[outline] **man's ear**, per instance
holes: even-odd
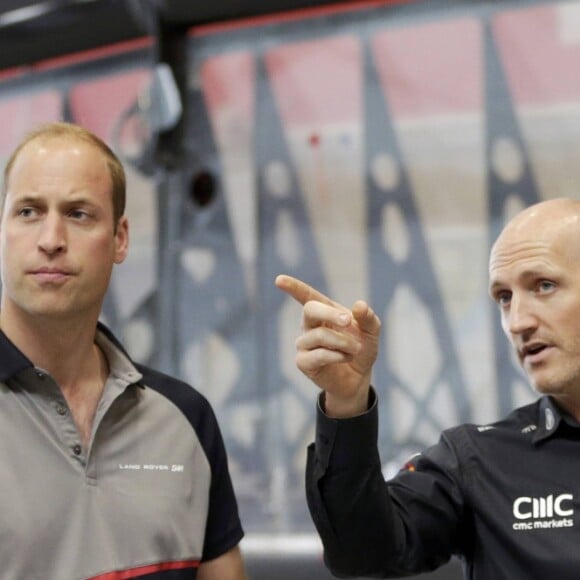
[[[128,253],[129,237],[129,231],[128,220],[126,216],[121,216],[118,221],[115,236],[115,255],[114,260],[116,264],[122,263],[125,259]]]

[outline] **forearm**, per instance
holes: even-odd
[[[307,472],[307,498],[311,514],[325,547],[325,559],[332,572],[343,577],[355,576],[398,577],[433,569],[447,561],[454,549],[452,531],[456,524],[456,511],[453,505],[444,506],[446,513],[431,514],[427,504],[439,493],[445,477],[437,473],[415,474],[400,481],[386,483],[383,478],[377,444],[378,423],[376,406],[372,395],[373,408],[365,415],[350,419],[330,419],[319,414],[316,443],[309,448]],[[445,505],[443,498],[436,503]]]
[[[307,498],[312,517],[321,537],[325,550],[325,562],[334,573],[343,576],[376,575],[380,573],[385,576],[385,557],[389,547],[396,553],[394,536],[398,535],[396,519],[392,517],[390,500],[382,474],[376,443],[376,422],[353,419],[330,420],[319,415],[316,447],[312,445],[308,451],[307,484]],[[348,443],[341,440],[345,426],[348,427]],[[318,413],[324,414],[324,398]],[[340,450],[331,457],[334,446]]]
[[[247,580],[241,553],[239,547],[240,546],[236,546],[224,554],[212,560],[202,563],[199,568],[197,576],[198,580]]]

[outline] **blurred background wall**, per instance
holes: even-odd
[[[382,346],[374,380],[381,401],[380,444],[385,476],[393,475],[411,454],[435,442],[440,431],[459,422],[490,422],[534,397],[512,359],[487,292],[487,257],[490,244],[506,219],[525,205],[557,196],[580,197],[580,88],[580,1],[485,1],[349,2],[306,10],[165,29],[160,41],[158,20],[144,24],[147,33],[131,41],[19,64],[17,54],[0,74],[0,165],[25,132],[43,121],[62,119],[79,123],[103,137],[125,161],[129,179],[130,257],[116,272],[102,318],[124,340],[135,360],[155,365],[192,383],[211,400],[222,426],[247,537],[243,542],[252,578],[329,578],[305,504],[303,485],[306,446],[313,438],[316,390],[294,368],[294,341],[300,328],[300,310],[273,287],[274,276],[282,272],[297,276],[349,306],[356,298],[367,298],[384,321]],[[157,131],[148,100],[155,64],[168,61],[181,97],[182,114],[171,127]],[[0,43],[9,41],[15,25],[0,18]],[[459,565],[454,562],[432,578],[459,578]],[[181,43],[171,43],[171,30]]]

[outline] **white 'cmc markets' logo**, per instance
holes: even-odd
[[[513,530],[528,530],[554,528],[573,527],[574,523],[573,519],[571,519],[574,514],[573,503],[573,495],[568,493],[564,493],[557,496],[552,494],[546,497],[518,497],[513,504],[513,514],[517,521],[513,523]]]

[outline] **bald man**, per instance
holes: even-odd
[[[307,469],[307,497],[311,514],[324,543],[326,564],[339,577],[367,576],[393,578],[434,570],[455,555],[463,561],[465,578],[476,580],[515,580],[578,579],[580,567],[580,504],[580,304],[580,201],[557,199],[530,206],[508,223],[492,247],[489,264],[489,291],[499,310],[502,327],[534,389],[541,395],[535,403],[517,409],[500,422],[485,426],[461,425],[443,432],[438,443],[410,461],[393,480],[384,482],[377,444],[378,418],[376,394],[371,385],[372,368],[377,356],[381,323],[366,301],[357,301],[351,309],[335,302],[299,280],[283,275],[276,278],[276,285],[303,305],[303,332],[297,341],[297,365],[320,389],[315,442],[309,449]]]

